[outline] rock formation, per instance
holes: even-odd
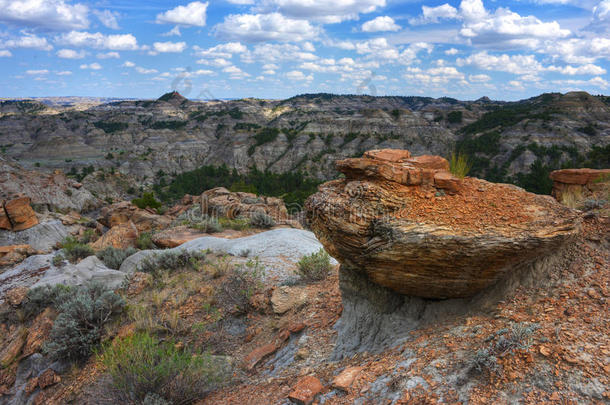
[[[125,249],[129,247],[135,247],[139,233],[135,225],[130,221],[113,226],[110,230],[103,235],[96,241],[91,244],[91,247],[95,250],[101,250],[109,247],[113,247],[119,249]]]
[[[31,201],[29,197],[19,197],[6,201],[2,201],[0,209],[0,229],[15,231],[20,231],[28,229],[38,224],[38,220],[36,214],[30,205]]]
[[[159,215],[150,210],[138,208],[129,201],[124,201],[102,208],[98,221],[105,226],[111,228],[117,225],[129,223],[129,221],[133,222],[139,232],[147,232],[156,229],[161,229],[170,225],[171,221],[170,217],[163,215]]]
[[[583,199],[591,196],[603,190],[610,182],[610,169],[595,169],[581,168],[579,169],[564,169],[551,172],[550,177],[553,181],[553,186],[552,195],[559,201],[563,200],[567,194],[571,194]]]
[[[449,174],[447,161],[439,157],[423,156],[412,158],[407,151],[376,150],[365,153],[364,157],[337,161],[337,169],[345,174],[345,178],[325,183],[306,203],[307,216],[313,230],[328,252],[342,264],[342,270],[352,270],[366,275],[372,282],[409,296],[439,299],[471,297],[517,269],[551,253],[578,231],[577,213],[558,204],[550,198],[529,193],[514,186],[492,183],[474,178],[459,179]]]

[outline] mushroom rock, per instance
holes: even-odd
[[[576,169],[566,169],[556,170],[550,173],[550,178],[553,182],[552,195],[560,202],[566,193],[572,193],[584,199],[589,197],[606,188],[610,180],[610,169],[598,169],[580,168]]]
[[[447,160],[437,156],[408,157],[408,151],[369,151],[362,157],[337,161],[337,168],[347,177],[320,185],[319,192],[309,198],[306,204],[307,217],[315,234],[329,253],[345,267],[363,272],[373,282],[404,295],[438,299],[471,297],[498,281],[506,274],[555,250],[578,230],[578,213],[559,204],[550,197],[532,194],[512,185],[496,184],[474,178],[460,179],[449,174]]]
[[[344,310],[337,324],[338,338],[333,357],[339,359],[357,351],[374,351],[397,342],[421,323],[478,309],[502,298],[518,285],[533,283],[548,268],[559,262],[563,244],[579,232],[579,212],[563,206],[549,196],[535,195],[513,185],[492,183],[474,178],[457,178],[448,171],[449,166],[446,160],[437,156],[411,157],[408,151],[368,151],[362,158],[353,158],[337,161],[337,167],[346,177],[320,185],[318,192],[310,197],[305,203],[306,217],[313,231],[326,250],[341,263],[339,281]]]

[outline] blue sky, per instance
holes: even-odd
[[[174,88],[190,98],[283,98],[303,93],[322,92],[349,94],[449,96],[461,99],[475,99],[485,95],[494,99],[515,100],[551,91],[585,90],[593,94],[610,94],[610,0],[523,0],[517,1],[485,0],[438,1],[360,0],[268,0],[152,1],[102,0],[94,2],[62,0],[0,0],[0,97],[57,96],[88,96],[154,98]]]

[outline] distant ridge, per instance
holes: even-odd
[[[162,101],[169,102],[173,104],[180,104],[188,100],[180,94],[180,93],[176,91],[172,91],[164,94],[160,97],[159,96],[158,101]]]

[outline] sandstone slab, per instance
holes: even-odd
[[[314,376],[305,376],[298,381],[293,390],[289,395],[288,398],[293,402],[300,405],[308,405],[312,404],[318,395],[324,390],[324,386],[318,378]]]
[[[346,391],[350,388],[355,380],[362,371],[363,367],[354,366],[346,368],[338,375],[333,379],[332,386],[334,388]]]
[[[156,214],[145,209],[140,209],[128,201],[124,201],[102,208],[98,221],[107,227],[111,228],[117,225],[125,224],[131,221],[136,227],[139,232],[148,232],[155,229],[163,229],[169,226],[172,220],[169,216],[161,215]]]
[[[139,232],[133,222],[130,221],[120,224],[114,226],[90,246],[95,250],[102,250],[108,247],[113,247],[119,249],[125,249],[129,247],[135,247]]]
[[[38,220],[36,214],[31,206],[31,199],[28,197],[22,197],[2,202],[2,206],[4,214],[0,219],[0,227],[14,231],[20,231],[28,229],[38,224]]]
[[[285,286],[281,286],[273,290],[271,298],[271,302],[273,310],[276,314],[282,314],[294,308],[298,308],[307,302],[308,297],[306,291],[302,288]]]

